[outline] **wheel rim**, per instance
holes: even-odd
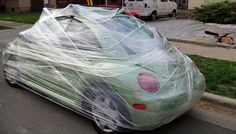
[[[112,101],[109,97],[106,97],[102,95],[100,95],[95,98],[93,102],[92,107],[93,118],[96,124],[99,128],[105,132],[112,132],[116,130],[118,126],[119,122],[119,113],[117,107],[117,105],[113,102]]]

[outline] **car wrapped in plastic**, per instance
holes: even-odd
[[[205,80],[203,76],[190,58],[181,52],[173,45],[169,44],[167,40],[153,28],[147,25],[142,21],[134,17],[124,15],[119,13],[118,9],[111,10],[107,10],[100,7],[88,7],[77,5],[70,5],[62,9],[50,9],[44,8],[39,20],[30,28],[20,33],[18,38],[9,44],[3,53],[3,63],[5,79],[9,85],[14,87],[21,86],[32,91],[85,116],[94,121],[95,127],[102,133],[113,133],[134,130],[149,130],[154,129],[171,121],[177,117],[183,114],[193,106],[200,98],[205,89]]]

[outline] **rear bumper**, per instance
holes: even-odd
[[[205,81],[203,78],[199,84],[193,87],[195,88],[191,91],[193,91],[190,97],[187,93],[184,93],[170,97],[161,99],[154,99],[148,102],[144,102],[148,109],[144,110],[136,110],[132,108],[129,109],[131,114],[132,122],[133,129],[138,130],[151,130],[168,123],[175,119],[177,117],[183,114],[191,108],[196,102],[200,100],[201,96],[205,90]]]

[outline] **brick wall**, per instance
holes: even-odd
[[[34,11],[41,11],[44,6],[44,0],[31,0],[31,10]]]

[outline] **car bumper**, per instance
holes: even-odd
[[[145,102],[145,105],[148,107],[144,110],[138,110],[131,108],[129,109],[131,114],[130,113],[132,120],[132,128],[136,130],[151,130],[168,123],[173,120],[177,117],[183,114],[191,108],[195,103],[196,102],[200,100],[202,94],[205,90],[205,82],[204,77],[194,86],[192,91],[193,91],[191,95],[189,95],[185,92],[171,97],[169,97],[162,99],[155,99],[149,102]]]

